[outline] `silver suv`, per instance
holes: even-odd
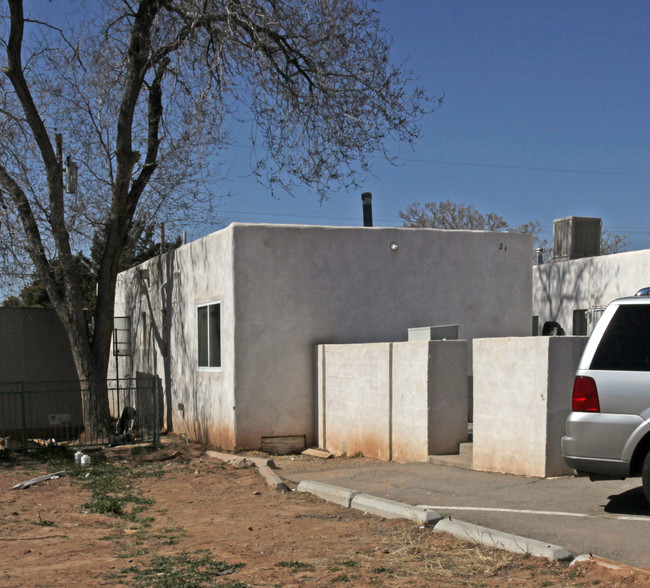
[[[562,438],[562,451],[566,463],[582,474],[588,474],[591,480],[612,479],[641,476],[646,497],[650,503],[650,297],[644,288],[635,296],[616,300],[609,305],[595,327],[582,356],[575,378],[572,397],[572,412],[567,419],[566,436]]]

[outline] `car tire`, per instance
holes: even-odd
[[[649,450],[645,457],[642,468],[642,478],[643,490],[647,500],[650,504],[650,452]]]

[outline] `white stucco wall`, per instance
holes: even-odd
[[[503,335],[524,336],[530,334],[531,315],[530,254],[533,245],[530,234],[387,228],[356,228],[233,224],[235,247],[236,357],[237,415],[240,437],[244,446],[259,446],[259,435],[307,434],[308,443],[315,443],[314,360],[313,348],[316,344],[331,343],[406,341],[408,328],[444,324],[460,324],[459,337],[463,339]],[[397,252],[390,249],[392,241],[398,245]]]
[[[319,346],[319,403],[320,407],[319,446],[337,455],[362,455],[387,461],[391,459],[391,366],[392,344],[387,342],[377,344],[337,345]]]
[[[224,447],[259,448],[262,436],[306,435],[308,444],[316,443],[316,344],[330,343],[406,341],[408,327],[460,323],[459,337],[522,336],[530,334],[532,237],[524,234],[417,229],[235,224],[142,265],[150,270],[150,284],[143,283],[135,269],[120,275],[120,300],[115,314],[133,316],[134,356],[128,372],[158,373],[167,404],[167,425],[194,438]],[[201,372],[196,368],[196,305],[208,301],[222,301],[222,370]],[[121,360],[120,374],[126,374],[128,361]],[[162,352],[168,341],[169,357]],[[390,250],[390,243],[397,243],[397,251]]]
[[[650,250],[642,250],[533,266],[533,313],[539,315],[540,330],[545,321],[558,321],[568,335],[573,332],[573,310],[603,307],[616,298],[633,295],[642,288],[650,285]]]
[[[561,457],[561,438],[564,434],[566,417],[570,414],[572,387],[576,369],[588,337],[538,337],[482,339],[474,340],[474,398],[473,469],[480,470],[542,477],[572,473]]]
[[[164,425],[178,433],[186,433],[190,438],[225,448],[232,448],[236,446],[234,376],[234,310],[233,285],[233,230],[229,227],[121,274],[118,283],[118,296],[115,315],[132,317],[133,357],[120,359],[120,376],[134,376],[140,372],[156,374],[160,379],[165,411]],[[197,368],[197,305],[208,302],[221,302],[221,368],[205,370]],[[149,281],[142,280],[137,272],[142,269],[149,270]]]
[[[426,461],[429,455],[437,455],[458,453],[459,444],[467,440],[467,405],[468,401],[466,369],[468,354],[468,341],[432,341],[395,343],[393,347],[392,370],[392,420],[391,425],[392,447],[392,459],[399,462]]]
[[[379,459],[405,462],[426,461],[429,455],[457,453],[460,443],[467,440],[467,341],[416,341],[409,342],[331,345],[318,346],[318,396],[319,446],[335,454],[362,455]]]

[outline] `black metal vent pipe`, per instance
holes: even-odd
[[[363,227],[373,227],[372,210],[372,193],[368,192],[364,192],[361,196],[363,209]]]

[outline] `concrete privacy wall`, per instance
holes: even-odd
[[[616,298],[633,295],[642,288],[650,285],[650,250],[642,250],[539,265],[533,267],[533,314],[539,315],[540,330],[545,321],[558,321],[569,335],[573,332],[573,310],[584,310],[596,307],[603,307]]]
[[[516,338],[481,339],[473,341],[474,392],[473,469],[479,470],[544,477],[572,473],[563,461],[561,453],[561,438],[564,434],[566,418],[571,410],[571,394],[576,369],[588,338],[584,337],[530,337]]]
[[[166,425],[195,439],[228,448],[260,448],[262,436],[306,435],[308,445],[316,444],[316,371],[313,349],[316,344],[406,341],[408,328],[445,324],[460,324],[459,337],[522,336],[530,333],[532,236],[516,233],[418,229],[235,224],[121,274],[115,314],[132,317],[133,358],[120,358],[120,373],[127,376],[137,371],[159,375],[166,401]],[[221,301],[222,367],[218,370],[197,369],[196,305],[212,301]],[[149,280],[143,279],[141,270],[149,270]]]
[[[426,461],[428,455],[457,453],[460,443],[467,439],[467,396],[466,383],[467,341],[418,341],[413,342],[318,346],[318,400],[319,446],[337,454],[362,455],[388,461],[393,460],[403,462]]]

